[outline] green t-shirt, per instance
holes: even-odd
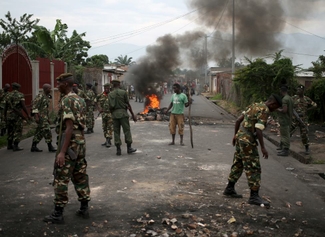
[[[171,112],[173,114],[183,114],[184,112],[185,104],[189,102],[188,101],[187,96],[183,93],[178,94],[174,93],[171,98],[171,101],[173,105]]]
[[[286,105],[288,109],[287,113],[278,113],[278,115],[280,126],[282,125],[285,126],[291,125],[291,122],[293,114],[293,102],[292,98],[288,95],[285,95],[282,99],[282,106]]]

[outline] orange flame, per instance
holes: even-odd
[[[153,94],[149,95],[147,95],[146,98],[146,105],[144,110],[143,113],[148,113],[150,108],[159,109],[160,107],[160,102],[157,95]]]

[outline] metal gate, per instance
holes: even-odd
[[[25,95],[25,104],[29,107],[31,103],[32,99],[32,66],[30,60],[26,51],[21,45],[16,44],[12,44],[7,47],[4,51],[2,57],[2,88],[6,83],[10,84],[14,82],[20,83],[21,87],[20,91]]]

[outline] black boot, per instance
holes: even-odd
[[[81,204],[80,209],[76,211],[76,215],[81,217],[85,219],[88,219],[89,218],[88,201],[82,201]]]
[[[234,198],[242,198],[243,196],[239,194],[237,194],[234,187],[235,183],[234,182],[230,182],[229,180],[228,184],[223,193],[224,195]]]
[[[106,138],[106,146],[107,148],[111,147],[111,138]]]
[[[91,129],[91,133],[94,133],[94,131],[92,127]]]
[[[265,201],[259,196],[258,191],[259,190],[255,191],[251,190],[250,199],[249,197],[248,203],[250,204],[257,205],[261,206],[262,204],[266,207],[270,207],[270,203],[266,201]]]
[[[31,152],[42,152],[42,150],[41,150],[37,147],[37,143],[35,142],[32,143]]]
[[[284,148],[284,149],[276,154],[279,156],[288,156],[289,154],[289,149],[288,148]]]
[[[308,155],[310,154],[309,145],[305,145],[305,154]]]
[[[84,133],[87,134],[91,134],[91,128],[88,128],[86,132]]]
[[[20,151],[24,149],[22,148],[21,148],[18,146],[19,142],[14,142],[13,149],[13,151]]]
[[[105,146],[107,145],[107,139],[103,144],[100,145]]]
[[[283,146],[281,142],[280,141],[279,147],[275,150],[277,150],[281,151],[283,148]]]
[[[8,140],[7,149],[8,150],[12,150],[13,148],[13,141],[12,140]]]
[[[63,209],[63,207],[55,206],[55,208],[51,215],[46,216],[43,220],[45,222],[56,224],[60,224],[64,223],[63,212],[64,207]]]
[[[129,154],[133,153],[137,151],[137,149],[131,147],[131,144],[127,144],[127,153]]]
[[[116,145],[117,150],[116,155],[120,156],[121,154],[121,149],[120,145]]]
[[[48,144],[47,142],[48,147],[48,151],[51,152],[56,152],[57,150],[58,149],[54,148],[52,144],[51,143],[50,141]]]

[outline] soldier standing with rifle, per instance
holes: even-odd
[[[19,151],[23,149],[18,146],[22,136],[23,124],[23,120],[26,120],[25,116],[23,115],[22,110],[27,114],[28,120],[30,120],[30,116],[25,105],[25,101],[24,94],[19,92],[21,85],[14,82],[12,85],[13,91],[7,95],[6,99],[5,114],[5,120],[7,124],[8,134],[8,139],[7,137],[8,142],[7,147],[8,150]]]
[[[301,140],[303,144],[305,147],[305,153],[307,156],[310,152],[309,146],[308,127],[308,121],[307,112],[308,110],[317,108],[317,104],[308,97],[304,95],[304,91],[305,87],[303,85],[299,85],[297,88],[297,94],[292,97],[293,101],[294,111],[295,112],[291,126],[290,134],[292,137],[292,135],[299,126],[300,132]]]
[[[53,147],[52,142],[52,135],[50,126],[49,115],[49,106],[51,95],[50,96],[51,90],[51,85],[47,84],[43,84],[43,92],[39,93],[33,101],[32,110],[32,114],[34,117],[37,124],[37,126],[33,140],[32,146],[31,148],[31,152],[43,152],[37,146],[37,145],[42,139],[44,137],[46,144],[47,142],[49,152],[54,152],[57,150]]]
[[[59,134],[59,138],[57,154],[55,160],[54,175],[54,179],[53,183],[55,195],[54,202],[54,211],[49,215],[44,218],[44,222],[59,223],[64,223],[63,212],[64,208],[68,202],[68,184],[71,178],[73,183],[81,205],[79,210],[77,210],[76,215],[85,218],[89,218],[88,203],[90,200],[89,177],[86,171],[87,166],[87,162],[85,159],[86,148],[84,135],[86,106],[84,100],[72,91],[73,81],[73,76],[69,73],[61,74],[57,79],[59,92],[60,91],[64,96],[61,101],[59,114],[61,115],[59,119],[59,124],[55,130]]]

